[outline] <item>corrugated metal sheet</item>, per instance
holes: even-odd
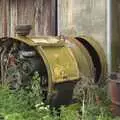
[[[5,36],[7,33],[7,36],[14,35],[15,33],[14,29],[17,24],[30,24],[34,27],[33,28],[30,35],[36,35],[34,36],[45,35],[55,35],[55,22],[52,21],[55,21],[55,14],[56,16],[55,9],[55,1],[57,0],[0,0],[0,36]]]

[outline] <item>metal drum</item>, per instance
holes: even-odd
[[[0,63],[0,70],[1,84],[4,84],[6,79],[6,70],[8,72],[14,71],[11,73],[16,73],[11,75],[7,75],[11,78],[11,76],[17,76],[16,78],[12,77],[11,81],[17,86],[18,86],[23,83],[27,84],[28,83],[30,78],[33,74],[33,72],[38,71],[39,74],[41,79],[41,83],[40,84],[45,95],[45,99],[53,105],[58,106],[62,104],[69,104],[73,101],[72,100],[73,91],[77,82],[80,81],[81,77],[84,76],[94,80],[95,85],[96,84],[100,84],[105,78],[106,72],[107,72],[107,68],[106,57],[104,52],[99,43],[98,43],[94,40],[88,37],[79,37],[75,38],[67,37],[44,36],[36,37],[30,37],[26,35],[29,33],[30,26],[27,27],[27,30],[23,25],[21,29],[20,25],[16,30],[17,35],[16,37],[12,37],[0,38],[0,58],[1,56]]]

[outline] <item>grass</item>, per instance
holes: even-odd
[[[0,115],[4,117],[5,119],[6,120],[59,120],[60,118],[64,120],[69,120],[67,119],[75,120],[77,114],[79,116],[77,111],[73,110],[70,110],[64,107],[61,108],[61,115],[59,116],[58,117],[56,112],[55,110],[54,115],[51,115],[51,110],[50,112],[49,106],[47,106],[42,102],[37,100],[37,98],[35,101],[35,97],[33,94],[31,97],[31,93],[29,93],[25,91],[21,90],[16,92],[10,91],[9,89],[0,87]],[[38,103],[35,102],[37,101]],[[77,118],[76,120],[78,120]]]
[[[58,116],[56,115],[56,111],[54,111],[54,115],[51,115],[51,112],[48,105],[47,107],[41,100],[36,97],[31,93],[27,91],[22,90],[18,91],[10,91],[8,88],[4,87],[0,87],[0,115],[4,117],[5,119],[6,120],[120,120],[120,118],[114,118],[110,112],[109,111],[109,107],[104,105],[103,103],[99,104],[100,105],[94,104],[89,104],[89,105],[82,103],[83,104],[72,105],[67,107],[63,106],[61,108],[61,112],[60,116]]]
[[[31,88],[31,90],[24,90],[24,89],[13,91],[8,89],[8,86],[0,86],[0,120],[120,120],[120,117],[113,117],[110,111],[110,101],[107,96],[106,89],[107,89],[106,86],[96,89],[95,95],[92,96],[92,97],[97,95],[99,97],[92,99],[96,101],[89,102],[87,104],[87,101],[83,99],[82,102],[68,106],[61,106],[60,111],[61,109],[60,115],[57,114],[57,111],[53,110],[53,114],[51,114],[51,111],[49,105],[45,105],[42,101],[42,99],[40,95],[39,94],[40,88],[38,83],[40,80],[38,76],[36,74],[33,78],[33,82]],[[87,87],[86,86],[83,90],[87,91],[86,90]],[[89,101],[89,98],[87,96],[88,100]]]
[[[51,110],[50,112],[49,106],[47,106],[43,103],[40,100],[36,105],[35,97],[33,100],[33,97],[27,92],[22,90],[15,92],[9,90],[9,89],[1,87],[0,90],[0,115],[4,117],[5,119],[6,120],[119,120],[120,118],[114,118],[110,112],[109,111],[109,107],[105,106],[101,105],[103,104],[97,105],[93,104],[87,105],[80,105],[79,103],[79,108],[77,103],[77,106],[73,105],[67,107],[63,106],[61,108],[61,112],[60,116],[57,116],[55,110],[54,115],[51,115]]]

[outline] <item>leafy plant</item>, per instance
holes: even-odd
[[[33,77],[32,80],[31,85],[24,89],[22,87],[20,90],[12,91],[14,90],[9,90],[8,86],[0,86],[0,119],[11,120],[119,120],[120,118],[118,117],[113,117],[110,111],[109,112],[109,107],[110,101],[108,97],[107,96],[107,89],[106,85],[105,85],[101,87],[92,88],[92,85],[87,83],[83,84],[84,85],[83,90],[81,87],[81,91],[82,90],[86,91],[81,93],[84,93],[84,97],[80,97],[80,102],[69,106],[61,106],[59,115],[56,110],[53,110],[53,114],[51,114],[50,106],[43,103],[42,100],[41,90],[42,88],[40,86],[40,78],[38,73],[36,72]],[[97,100],[99,100],[99,102],[96,101],[96,96],[98,96]],[[87,89],[87,85],[89,86]],[[93,92],[93,93],[90,92],[94,91]]]

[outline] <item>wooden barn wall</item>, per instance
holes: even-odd
[[[3,13],[2,4],[3,4],[1,0],[0,1],[0,36],[3,36],[3,28],[2,30],[3,26]]]
[[[31,24],[33,29],[32,30],[30,34],[32,36],[49,35],[55,35],[56,33],[55,29],[56,29],[55,23],[56,13],[55,8],[56,0],[0,0],[0,32],[0,36],[6,36],[7,33],[7,36],[14,36],[15,34],[15,26],[18,24]]]
[[[9,6],[8,8],[9,4],[8,1],[2,0],[0,0],[0,36],[5,36],[10,33],[9,32],[7,29],[8,27],[9,29],[9,21],[7,24],[7,20],[9,15],[8,10],[9,12]],[[5,16],[7,17],[4,17]]]

